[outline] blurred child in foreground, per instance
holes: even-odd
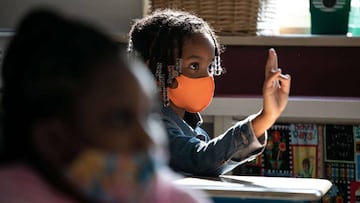
[[[132,62],[122,59],[118,44],[91,26],[62,16],[50,10],[36,9],[25,16],[20,23],[7,49],[2,68],[3,143],[0,160],[0,202],[54,203],[85,202],[138,202],[166,203],[171,202],[209,202],[203,194],[187,191],[174,185],[168,178],[173,174],[163,166],[162,148],[166,141],[161,123],[158,118],[158,108],[154,82],[151,75],[140,63]],[[160,171],[165,178],[159,176]]]

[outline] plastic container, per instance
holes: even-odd
[[[351,36],[360,36],[360,0],[352,0],[351,3],[351,9],[349,19],[349,24],[348,29],[349,33],[347,33]]]
[[[311,25],[311,34],[346,35],[348,31],[349,15],[350,9],[350,4],[351,0],[310,0]]]

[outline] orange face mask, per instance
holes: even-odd
[[[176,78],[178,84],[177,88],[171,89],[173,88],[168,88],[168,94],[169,98],[176,106],[184,109],[189,112],[194,113],[200,112],[206,108],[211,102],[213,97],[215,87],[214,80],[213,76],[198,78],[190,78],[185,76],[181,74],[181,75]]]

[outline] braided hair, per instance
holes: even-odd
[[[160,87],[165,105],[170,104],[167,95],[167,89],[171,84],[174,78],[181,73],[181,66],[182,50],[185,40],[195,34],[202,33],[209,33],[213,40],[215,45],[215,58],[209,68],[210,72],[214,75],[219,75],[225,71],[220,64],[220,54],[222,50],[217,40],[215,33],[208,23],[201,18],[188,12],[172,9],[158,9],[151,14],[135,22],[130,31],[129,36],[128,53],[142,58],[148,65],[151,71],[154,75]]]

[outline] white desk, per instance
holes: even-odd
[[[175,183],[187,188],[201,190],[205,191],[209,196],[216,200],[215,202],[237,202],[241,199],[241,202],[256,202],[256,200],[260,200],[260,202],[300,202],[319,201],[324,194],[331,188],[332,184],[329,180],[321,179],[299,178],[271,177],[249,176],[228,176],[224,175],[217,178],[196,178],[194,177],[177,180]]]

